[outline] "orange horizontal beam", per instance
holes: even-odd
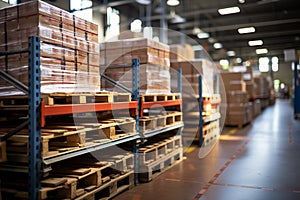
[[[136,113],[137,113],[138,103],[137,101],[133,101],[131,102],[124,102],[104,103],[98,103],[78,104],[68,104],[50,105],[45,105],[44,101],[43,103],[42,101],[41,108],[41,126],[43,127],[45,124],[45,117],[50,116],[61,115],[77,113],[91,112],[104,111],[116,110],[129,109],[136,109]]]
[[[180,106],[182,102],[182,100],[171,100],[167,101],[163,101],[149,102],[142,102],[142,108],[145,109],[153,107],[151,106],[159,105],[164,107],[173,106]]]

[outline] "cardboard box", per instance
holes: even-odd
[[[248,101],[248,92],[240,91],[228,91],[226,95],[227,99],[227,103],[248,103],[249,99]]]
[[[225,84],[226,84],[231,81],[242,81],[243,79],[243,73],[241,72],[223,72],[225,73],[221,73],[221,77],[224,83]]]
[[[246,92],[246,85],[244,81],[231,81],[230,80],[229,85],[225,85],[226,92],[233,91],[241,91]]]
[[[61,9],[58,8],[42,1],[31,1],[20,4],[19,5],[19,16],[20,18],[28,16],[36,15],[40,14],[48,16],[56,19],[59,20],[60,18]]]

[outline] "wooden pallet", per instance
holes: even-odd
[[[134,187],[134,174],[132,170],[131,172],[129,172],[113,179],[106,183],[105,183],[98,188],[86,193],[83,195],[75,199],[77,200],[100,199],[110,199],[122,192],[133,187]]]
[[[217,121],[211,122],[208,124],[203,126],[203,136],[204,140],[202,146],[208,146],[211,142],[216,141],[219,137],[220,135],[219,120],[215,120]]]
[[[144,182],[148,182],[155,178],[155,177],[159,175],[170,168],[171,167],[178,163],[182,161],[183,154],[183,150],[182,147],[181,147],[174,150],[169,154],[164,156],[157,160],[148,164],[142,165],[140,167],[139,172],[140,172],[138,176],[139,177],[139,181]]]
[[[84,94],[78,93],[80,94],[73,93],[75,94],[63,93],[53,93],[45,95],[43,95],[43,99],[44,101],[47,105],[62,104],[75,104],[96,103],[102,103],[123,102],[130,102],[131,100],[131,94],[129,93],[123,93],[107,92],[103,92],[101,93],[92,93]]]
[[[141,165],[145,165],[160,159],[162,157],[169,154],[174,150],[178,148],[182,147],[182,143],[181,136],[174,136],[154,144],[148,145],[144,147],[139,148],[139,162]]]
[[[150,131],[163,128],[177,124],[182,122],[182,112],[168,112],[164,115],[148,116],[141,117],[140,120],[139,124],[140,128],[140,132],[145,133],[149,132]]]
[[[221,101],[221,97],[220,94],[204,94],[202,95],[203,101],[208,101],[213,104],[215,103],[219,103]]]
[[[147,132],[153,130],[155,130],[157,127],[157,117],[153,116],[144,116],[139,119],[139,131],[142,133]]]
[[[181,94],[179,93],[174,93],[172,94],[142,94],[141,96],[141,100],[144,102],[152,102],[163,101],[176,100],[181,99]]]
[[[42,156],[45,157],[50,156],[69,151],[77,149],[97,143],[100,143],[118,139],[135,133],[135,127],[136,121],[132,118],[121,118],[119,119],[105,120],[98,123],[91,123],[81,124],[81,126],[49,126],[41,130],[42,132]],[[16,161],[23,163],[23,162],[28,163],[27,155],[28,157],[28,140],[29,138],[27,130],[22,130],[21,132],[11,137],[7,142],[6,153],[7,151],[7,160],[11,160]],[[1,129],[0,133],[5,134],[9,131],[6,129]],[[0,150],[5,148],[0,148]]]
[[[53,177],[42,180],[42,187],[40,191],[40,199],[90,199],[111,198],[121,192],[134,186],[134,175],[132,170],[126,173],[117,173],[104,176],[101,177],[101,169],[90,168],[92,169],[82,169],[71,172],[68,171],[69,175],[64,174],[62,177]],[[9,187],[5,186],[0,188],[0,192],[6,197],[10,199],[28,199],[28,193],[25,189],[27,188],[22,185],[23,189],[15,189],[21,186],[15,186],[15,187]]]
[[[42,94],[42,99],[45,103],[46,105],[67,104],[75,104],[96,103],[101,103],[124,102],[130,102],[131,100],[131,94],[129,93],[106,92],[105,92],[99,92],[95,93],[60,93]],[[3,107],[3,108],[7,107],[20,106],[27,106],[28,104],[28,96],[26,95],[14,95],[10,96],[1,96],[0,99],[0,108]]]

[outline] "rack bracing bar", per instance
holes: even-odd
[[[114,85],[120,89],[126,92],[131,93],[133,92],[126,87],[120,84],[114,80],[103,74],[101,74],[102,79],[103,78],[110,83]]]
[[[28,87],[19,81],[17,80],[13,77],[2,70],[0,70],[0,78],[4,79],[6,81],[12,85],[26,94],[28,94]]]

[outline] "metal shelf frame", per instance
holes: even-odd
[[[298,68],[299,62],[293,62],[294,70],[294,117],[295,119],[300,118],[300,85],[299,81],[300,82],[299,78],[300,70]]]
[[[167,131],[178,129],[178,134],[182,134],[183,123],[177,124],[173,126],[150,132],[145,135],[139,132],[139,115],[142,109],[152,107],[155,103],[165,107],[172,106],[177,106],[181,109],[182,105],[182,101],[180,100],[156,102],[152,103],[145,102],[141,102],[140,97],[140,90],[139,86],[140,76],[140,64],[138,59],[132,59],[132,75],[133,79],[132,84],[132,102],[101,103],[62,105],[47,105],[41,100],[40,53],[40,38],[35,36],[31,36],[28,41],[29,45],[29,49],[13,52],[2,52],[0,55],[8,55],[23,52],[28,52],[28,88],[26,86],[7,74],[6,72],[0,71],[0,77],[7,81],[28,95],[28,120],[4,136],[0,140],[4,141],[24,128],[28,126],[29,142],[28,171],[29,199],[39,199],[41,184],[41,179],[44,166],[70,158],[106,148],[115,145],[131,141],[135,141],[133,147],[133,152],[135,156],[135,172],[138,172],[138,152],[139,144],[143,138],[148,138]],[[120,110],[123,109],[130,109],[136,111],[134,112],[136,123],[136,134],[131,135],[117,140],[100,143],[64,153],[54,156],[50,156],[42,158],[41,151],[42,151],[41,140],[41,127],[44,127],[47,117],[50,116],[60,115],[76,113],[81,113],[95,111]],[[178,92],[182,93],[181,70],[178,70]],[[127,92],[128,90],[112,80],[108,80]],[[138,179],[136,177],[136,185]]]

